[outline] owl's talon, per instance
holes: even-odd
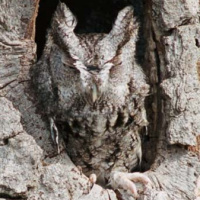
[[[115,172],[114,171],[111,175],[111,184],[114,189],[123,189],[130,192],[134,198],[137,198],[138,196],[138,194],[136,186],[134,182],[141,182],[145,187],[146,188],[152,188],[152,183],[150,179],[145,175],[141,173],[137,172],[133,173]]]
[[[50,117],[49,119],[50,123],[50,129],[51,137],[53,141],[57,147],[57,151],[59,155],[60,154],[59,141],[59,135],[58,130],[55,123],[54,119]]]

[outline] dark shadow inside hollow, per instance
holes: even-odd
[[[134,15],[139,23],[140,27],[138,37],[138,41],[136,47],[136,59],[139,64],[144,68],[144,73],[146,70],[144,65],[145,61],[145,49],[146,41],[143,33],[145,28],[144,26],[145,4],[145,0],[83,0],[60,0],[67,5],[77,18],[78,24],[75,30],[76,33],[107,33],[110,31],[119,11],[128,5],[132,5],[134,8]],[[37,50],[37,54],[38,60],[41,56],[45,45],[47,31],[50,26],[51,20],[54,13],[59,2],[59,0],[40,0],[39,11],[36,23],[36,36]],[[149,143],[150,137],[146,135],[142,140],[145,147],[145,143]],[[146,166],[141,169],[145,169],[149,168],[150,164],[148,161],[144,161]],[[144,134],[145,135],[145,129]]]
[[[40,0],[38,14],[36,21],[36,34],[35,39],[37,46],[37,58],[39,59],[41,56],[45,45],[46,39],[47,30],[50,26],[51,19],[56,9],[57,5],[59,1],[60,0]]]

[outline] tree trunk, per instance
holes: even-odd
[[[149,140],[143,143],[144,158],[143,169],[149,169],[146,173],[153,182],[153,188],[145,190],[140,196],[140,200],[185,200],[200,199],[200,164],[199,160],[200,154],[200,66],[200,49],[199,0],[175,0],[145,0],[142,5],[142,34],[145,40],[145,53],[143,65],[151,86],[151,93],[147,100],[147,111],[150,123],[149,130]],[[21,199],[34,200],[38,199],[81,200],[103,199],[115,200],[120,198],[114,191],[102,188],[95,184],[92,188],[92,183],[81,171],[79,167],[74,166],[64,151],[58,156],[51,140],[49,130],[46,119],[37,113],[36,109],[38,102],[33,93],[30,82],[29,70],[36,61],[35,24],[38,11],[39,0],[0,0],[0,199]]]

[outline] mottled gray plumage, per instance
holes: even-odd
[[[141,159],[141,143],[139,133],[142,127],[147,126],[146,114],[144,106],[144,100],[148,93],[149,87],[146,83],[144,74],[140,66],[138,66],[135,60],[135,52],[137,37],[138,25],[133,16],[133,11],[132,7],[127,7],[120,11],[111,31],[109,34],[85,34],[75,35],[74,30],[77,23],[75,18],[69,9],[62,3],[60,3],[53,18],[51,28],[48,33],[46,46],[42,57],[33,70],[32,74],[34,85],[36,85],[38,97],[43,104],[45,111],[50,118],[54,119],[57,124],[66,125],[67,129],[61,131],[66,139],[66,148],[69,155],[75,164],[82,166],[84,172],[87,174],[95,173],[100,179],[109,179],[112,171],[128,171],[137,166]]]

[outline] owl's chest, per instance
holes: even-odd
[[[119,164],[116,161],[127,163],[127,168],[130,168],[134,166],[137,159],[134,157],[140,149],[140,138],[138,134],[138,128],[134,128],[134,121],[127,109],[122,108],[117,110],[114,110],[110,113],[99,112],[95,111],[87,113],[80,115],[69,115],[68,121],[66,119],[67,127],[67,131],[63,132],[64,136],[66,140],[66,147],[68,154],[71,158],[75,164],[82,166],[85,173],[89,170],[88,173],[91,173],[90,169],[96,170],[99,175],[99,171],[110,171],[114,166]]]
[[[114,97],[113,99],[112,95],[108,96],[102,97],[99,101],[92,103],[88,101],[87,97],[75,94],[72,98],[69,98],[70,94],[66,92],[67,98],[64,96],[62,100],[58,101],[58,105],[57,116],[57,120],[63,122],[67,122],[70,128],[75,134],[80,134],[78,135],[82,136],[90,134],[97,135],[103,134],[106,130],[107,131],[120,127],[125,127],[133,121],[131,115],[134,110],[134,102],[132,96],[128,95],[122,98]]]
[[[140,140],[138,132],[141,126],[135,124],[137,116],[142,116],[140,112],[136,109],[137,105],[137,95],[130,94],[127,88],[122,86],[119,92],[123,91],[123,95],[117,91],[110,89],[108,93],[106,93],[97,101],[92,104],[82,93],[76,92],[77,90],[66,87],[59,88],[60,92],[60,97],[58,96],[58,105],[56,112],[56,120],[67,126],[62,133],[66,141],[66,146],[68,154],[75,163],[87,169],[91,168],[97,170],[109,171],[116,163],[116,161],[127,163],[129,169],[134,166],[138,159],[128,156],[131,155],[137,155],[137,152],[140,152]],[[72,89],[69,91],[66,89]]]
[[[110,101],[102,101],[98,103],[91,105],[85,100],[81,98],[74,102],[70,109],[62,109],[57,116],[57,121],[59,121],[63,124],[67,124],[68,131],[67,135],[71,135],[73,137],[77,139],[83,139],[93,140],[95,138],[102,140],[106,139],[112,135],[117,130],[121,130],[117,132],[122,132],[128,128],[133,125],[133,118],[131,115],[134,108],[134,104],[129,97],[126,105],[117,105]],[[113,139],[117,136],[114,134]],[[61,107],[64,108],[63,104]]]

